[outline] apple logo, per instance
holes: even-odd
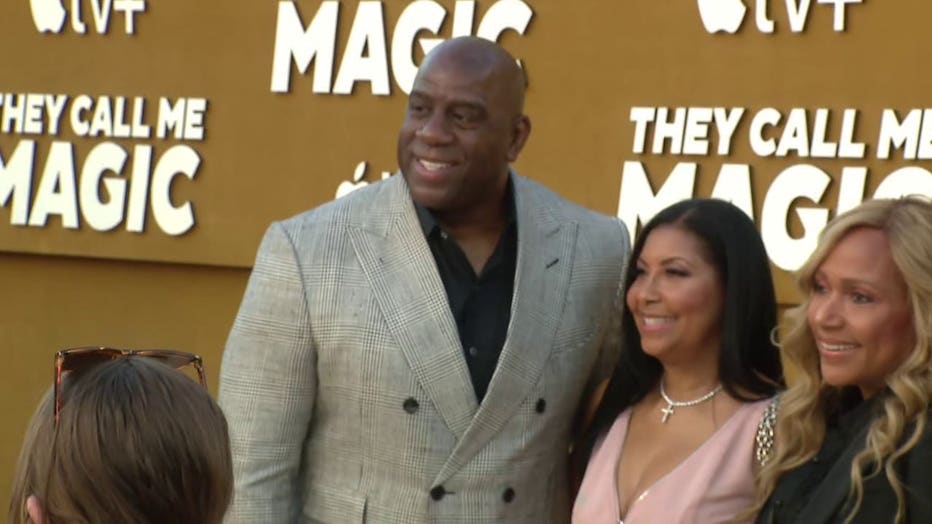
[[[356,166],[352,181],[344,181],[340,183],[337,189],[335,198],[339,198],[369,184],[367,182],[362,180],[365,174],[367,162],[363,161]]]
[[[30,0],[31,13],[36,27],[39,32],[60,33],[66,18],[66,12],[60,0]]]
[[[703,24],[708,33],[713,33],[723,31],[734,34],[737,31],[743,20],[746,13],[747,9],[741,0],[697,0],[700,14]]]

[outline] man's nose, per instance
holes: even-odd
[[[416,136],[421,140],[429,144],[441,144],[450,141],[452,136],[449,126],[448,120],[442,111],[434,111],[426,118],[416,132]]]

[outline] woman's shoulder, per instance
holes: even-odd
[[[770,397],[766,397],[755,400],[747,401],[739,408],[739,412],[749,422],[759,423],[763,417],[770,413],[776,414],[779,404],[779,395]]]

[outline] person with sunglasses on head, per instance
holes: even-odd
[[[27,430],[16,470],[8,519],[11,524],[53,524],[57,523],[220,524],[232,497],[233,473],[227,426],[223,413],[206,390],[200,356],[167,350],[133,351],[104,348],[80,348],[57,353],[54,386],[42,399]],[[200,383],[176,369],[191,365],[197,373]]]

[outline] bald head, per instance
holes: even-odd
[[[530,133],[530,120],[523,112],[524,88],[523,74],[511,56],[492,42],[476,38],[463,37],[449,40],[437,46],[424,59],[413,83],[398,141],[399,165],[415,202],[431,210],[443,224],[494,221],[502,217],[510,163],[516,160]]]
[[[458,69],[462,74],[477,78],[484,78],[489,80],[510,104],[513,114],[522,114],[524,109],[525,78],[523,72],[511,55],[495,43],[479,37],[464,36],[446,40],[430,51],[423,61],[418,71],[418,75],[437,67]]]

